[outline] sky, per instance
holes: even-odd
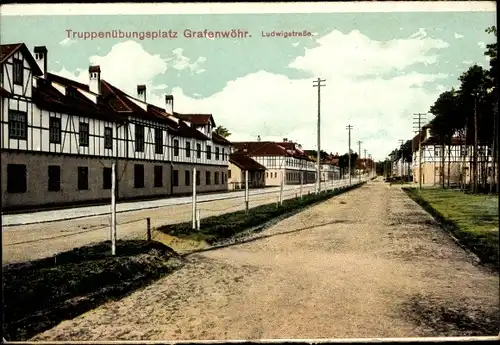
[[[318,90],[312,84],[319,77],[326,80],[321,90],[321,150],[342,154],[348,152],[348,124],[352,125],[351,144],[354,151],[358,151],[358,141],[362,141],[361,148],[378,160],[383,159],[397,146],[400,139],[409,140],[413,135],[413,113],[427,113],[441,92],[459,85],[458,77],[473,63],[488,67],[488,61],[484,54],[486,44],[494,42],[494,37],[484,30],[496,23],[494,11],[471,11],[299,13],[166,14],[142,13],[126,15],[2,15],[0,26],[1,44],[24,42],[32,52],[34,46],[46,46],[48,50],[48,71],[88,84],[88,66],[100,65],[101,77],[135,97],[138,84],[147,85],[147,102],[163,107],[166,94],[174,94],[174,107],[177,112],[213,114],[216,124],[226,127],[231,133],[230,141],[263,140],[280,141],[284,138],[300,143],[304,149],[317,149]],[[107,38],[85,39],[77,34],[105,32],[113,30],[128,32],[177,32],[177,38]],[[212,32],[238,30],[249,32],[246,38],[189,38],[184,36],[184,30],[201,31],[206,29]],[[274,31],[305,32],[306,36],[286,37],[267,37]]]

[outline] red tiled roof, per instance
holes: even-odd
[[[122,119],[111,108],[100,102],[95,103],[77,91],[76,91],[72,97],[62,93],[52,86],[51,83],[43,79],[39,79],[36,88],[34,89],[33,100],[36,105],[42,109],[58,112],[69,113],[77,115],[81,115],[108,121],[121,121]]]
[[[43,74],[42,70],[40,68],[29,50],[24,43],[16,43],[14,44],[0,45],[0,64],[2,64],[15,53],[20,50],[21,50],[24,57],[28,62],[32,70],[32,75],[39,76]]]
[[[230,162],[238,167],[243,170],[254,171],[262,171],[266,170],[266,168],[248,156],[244,154],[238,153],[234,153],[230,155],[229,160]]]
[[[90,91],[88,85],[80,83],[75,81],[55,74],[49,73],[47,73],[47,80],[51,81],[65,85],[70,85],[75,87],[86,91]]]
[[[210,114],[183,114],[175,112],[174,111],[174,116],[175,116],[185,121],[189,121],[195,125],[206,125],[210,123],[214,126],[215,126],[215,122],[212,115]]]

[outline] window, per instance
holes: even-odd
[[[201,158],[201,144],[197,143],[196,145],[197,149],[196,148],[197,152],[197,158]]]
[[[104,130],[104,148],[107,149],[112,149],[113,145],[112,128],[110,127],[105,127]]]
[[[9,110],[9,139],[16,139],[27,140],[27,113],[21,111]]]
[[[269,177],[269,173],[267,171],[266,173],[266,177],[268,178]],[[230,175],[230,170],[229,173],[229,178],[231,174]]]
[[[144,186],[144,165],[136,164],[134,166],[134,188],[143,188]]]
[[[135,151],[138,152],[144,152],[144,126],[139,124],[135,124]]]
[[[225,180],[225,178],[224,180],[225,176],[224,172],[221,172],[221,184],[224,184]]]
[[[51,117],[49,119],[49,142],[52,143],[60,144],[61,142],[61,118]]]
[[[275,172],[274,177],[277,178],[277,172]]]
[[[79,145],[82,146],[87,147],[89,144],[89,125],[86,123],[80,122],[79,127]]]
[[[155,153],[158,154],[163,154],[163,130],[160,128],[155,128]]]
[[[88,180],[88,167],[78,167],[78,190],[87,190],[89,189]]]
[[[178,170],[174,170],[173,172],[172,181],[172,185],[175,186],[179,186],[179,181]]]
[[[209,145],[207,145],[207,149],[206,154],[207,159],[209,159],[210,161],[211,157],[211,146]]]
[[[435,157],[440,157],[441,150],[439,146],[436,146],[434,149],[434,153]]]
[[[13,80],[14,84],[21,85],[23,85],[24,75],[24,70],[23,61],[19,59],[14,59],[13,62]]]
[[[60,166],[48,166],[48,191],[60,191]]]
[[[162,166],[154,166],[154,187],[162,187],[163,185],[163,171]]]
[[[199,171],[196,171],[196,184],[198,187],[201,183],[201,179],[200,176],[201,176]]]
[[[187,170],[185,172],[185,185],[188,186],[190,185],[190,172],[191,171]]]
[[[191,144],[190,142],[186,142],[186,157],[190,157],[191,155]]]
[[[215,160],[219,160],[219,149],[217,146],[215,149]]]
[[[179,154],[179,142],[176,138],[173,142],[174,150],[174,156],[178,156]]]
[[[112,185],[112,168],[108,167],[104,167],[103,170],[103,189],[111,189]]]
[[[226,159],[225,153],[225,149],[223,147],[222,150],[222,160],[225,161]]]
[[[228,170],[228,177],[231,178],[231,170]]]
[[[219,172],[215,172],[214,175],[214,184],[217,185],[219,184]]]
[[[26,165],[12,164],[7,164],[7,193],[25,193],[27,190],[27,176]]]
[[[211,181],[210,180],[211,175],[210,177],[210,172],[208,171],[206,171],[206,185],[210,185]]]

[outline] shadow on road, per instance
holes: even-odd
[[[234,246],[240,245],[252,242],[277,236],[286,235],[312,229],[334,224],[342,224],[349,223],[349,220],[336,220],[327,222],[297,229],[266,235],[243,239],[240,238],[244,238],[260,232],[266,229],[268,227],[262,227],[246,233],[237,238],[233,238],[230,243],[227,243],[213,246],[213,247],[194,250],[181,254],[181,256],[185,257],[193,254],[212,251],[229,247]]]

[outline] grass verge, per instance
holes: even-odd
[[[499,235],[498,196],[481,195],[467,194],[459,191],[435,188],[423,189],[419,191],[415,188],[402,188],[406,193],[436,219],[459,240],[460,243],[475,253],[484,264],[499,269]]]
[[[37,334],[53,327],[62,321],[73,318],[110,300],[119,299],[182,266],[182,261],[173,250],[159,242],[149,242],[141,240],[130,240],[126,241],[117,241],[116,256],[111,256],[109,241],[94,245],[77,248],[51,257],[24,263],[3,266],[4,294],[4,311],[3,336],[8,340],[26,340]]]
[[[229,239],[250,229],[264,224],[278,217],[283,218],[291,216],[307,207],[319,202],[324,201],[334,196],[361,186],[361,183],[347,188],[322,193],[318,195],[314,194],[304,195],[302,199],[298,198],[283,200],[282,205],[278,207],[276,203],[261,205],[250,209],[247,215],[244,210],[210,217],[203,219],[199,231],[192,230],[192,226],[191,222],[187,222],[169,225],[155,229],[169,235],[190,240],[204,241],[210,245],[214,245],[225,240]]]

